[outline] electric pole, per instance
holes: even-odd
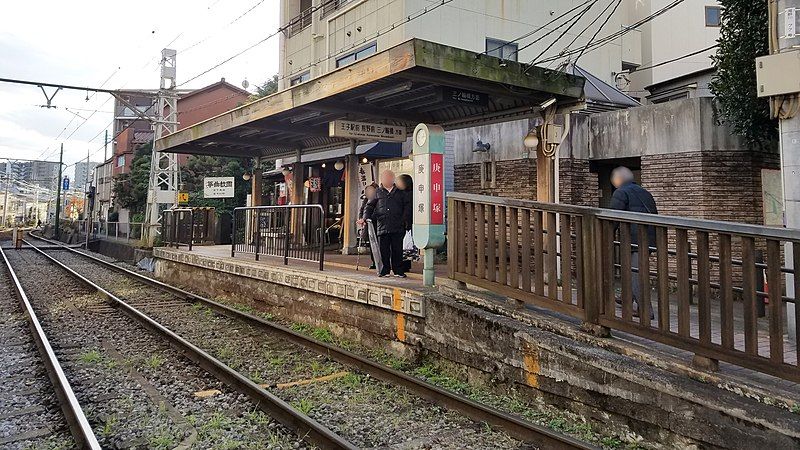
[[[57,192],[55,206],[55,222],[54,229],[55,233],[54,238],[59,241],[60,216],[61,202],[61,195],[62,175],[63,167],[62,163],[63,159],[63,142],[61,145],[59,160],[59,165],[57,185]]]
[[[106,128],[105,132],[104,143],[104,157],[103,161],[104,163],[106,162],[108,158],[107,154],[108,144],[108,131]]]
[[[798,18],[800,14],[800,0],[767,0],[769,13],[769,41],[770,55],[756,59],[756,64],[758,79],[758,96],[763,97],[771,97],[771,109],[773,116],[779,119],[781,169],[783,192],[784,224],[788,229],[800,229],[800,185],[796,182],[800,177],[800,116],[798,116],[798,102],[800,102],[800,86],[797,82],[800,77],[800,34],[798,34]],[[792,340],[796,339],[796,329],[797,325],[796,304],[787,302],[787,317],[789,336]],[[793,255],[793,247],[790,242],[784,246],[786,265],[796,270],[800,269],[794,262],[800,260],[800,255]],[[799,275],[787,274],[786,287],[788,297],[796,297],[794,290],[794,277]]]
[[[7,169],[5,177],[5,189],[3,209],[2,224],[0,224],[2,228],[5,228],[7,223],[6,219],[7,217],[8,205],[10,182],[10,172],[7,170],[10,164],[10,160],[7,164]]]
[[[147,245],[151,246],[154,244],[161,218],[162,205],[177,206],[178,183],[179,171],[177,155],[173,153],[156,152],[155,147],[155,142],[162,137],[175,132],[178,125],[177,115],[176,70],[176,51],[172,49],[162,49],[160,88],[158,94],[154,125],[155,129],[151,160],[151,165],[144,233]]]

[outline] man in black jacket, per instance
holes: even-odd
[[[381,185],[378,189],[374,199],[367,203],[362,217],[358,224],[363,224],[367,219],[375,222],[381,254],[383,269],[379,276],[388,276],[391,270],[396,277],[406,278],[403,268],[403,240],[406,231],[407,225],[411,223],[411,205],[405,193],[395,186],[395,174],[389,169],[380,174]]]
[[[651,214],[658,214],[656,204],[651,194],[645,189],[634,182],[634,174],[626,167],[622,166],[612,170],[611,181],[616,188],[611,199],[611,209]],[[649,301],[649,295],[643,295],[639,281],[638,267],[639,263],[639,250],[650,252],[650,249],[638,249],[638,228],[637,224],[631,224],[630,229],[632,249],[620,249],[620,251],[631,251],[631,265],[637,272],[632,273],[631,284],[634,312],[638,315],[640,298]],[[655,227],[647,226],[648,241],[647,246],[652,248],[655,244]],[[651,319],[655,316],[650,308]]]

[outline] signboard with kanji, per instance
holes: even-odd
[[[374,123],[358,122],[343,120],[334,120],[329,123],[329,135],[333,137],[368,140],[398,142],[405,142],[407,130],[404,126],[391,125]]]
[[[234,197],[234,177],[205,177],[203,182],[204,186],[204,198],[230,198]]]
[[[442,102],[456,103],[472,105],[485,107],[488,106],[489,99],[487,94],[458,88],[443,86],[439,88],[439,96]]]
[[[418,247],[431,249],[439,247],[444,243],[445,226],[444,217],[445,199],[444,186],[444,130],[439,126],[420,124],[415,128],[413,140],[414,146],[413,152],[414,170],[412,176],[414,180],[413,227],[414,242]]]
[[[308,181],[309,181],[309,191],[312,192],[320,192],[322,189],[322,182],[321,177],[310,177]]]

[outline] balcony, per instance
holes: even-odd
[[[322,11],[320,17],[321,19],[326,17],[343,6],[352,1],[350,0],[332,0],[325,2],[321,9]]]
[[[313,9],[309,7],[291,20],[288,27],[288,37],[292,37],[311,25],[312,21],[313,14],[312,13]]]

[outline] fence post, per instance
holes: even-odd
[[[231,245],[231,257],[233,258],[235,254],[236,238],[236,209],[233,210],[232,219],[232,224]]]
[[[447,247],[447,260],[448,276],[451,280],[455,278],[456,268],[456,253],[458,250],[456,247],[456,232],[455,232],[457,220],[461,219],[457,217],[456,210],[456,202],[454,198],[447,198],[447,227],[446,231]],[[505,239],[505,236],[501,236],[500,240],[502,243]],[[500,264],[505,264],[505,261],[501,261]]]
[[[256,219],[254,227],[256,235],[255,240],[255,260],[258,261],[259,259],[260,248],[261,236],[261,222],[260,220],[261,210],[256,209],[254,211]]]
[[[284,265],[288,265],[290,238],[291,213],[291,209],[287,209],[285,216],[284,225],[284,232],[285,236],[284,245]]]
[[[583,289],[584,309],[585,316],[582,328],[593,335],[604,337],[610,336],[609,328],[599,325],[599,319],[604,301],[601,287],[602,267],[597,265],[599,261],[605,261],[601,257],[602,245],[600,245],[602,237],[600,222],[595,213],[587,213],[582,215],[581,225],[582,229],[582,241],[583,282],[580,288]]]
[[[319,238],[319,247],[320,245],[319,254],[319,270],[322,271],[324,270],[324,252],[325,248],[324,244],[325,230],[325,214],[324,210],[320,209],[320,215]]]
[[[190,230],[189,235],[188,250],[191,251],[192,249],[193,240],[194,236],[194,215],[195,211],[191,209],[190,214]]]

